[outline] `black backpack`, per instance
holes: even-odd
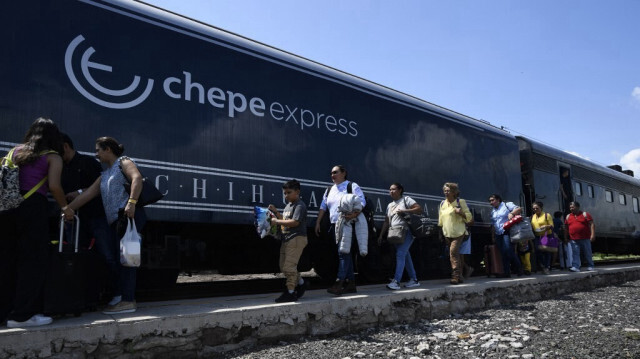
[[[371,199],[366,196],[365,197],[365,205],[362,210],[362,212],[365,216],[367,222],[373,222],[374,208],[375,208],[373,203]],[[350,181],[347,185],[347,193],[351,194],[352,192],[353,194],[353,183],[354,182]],[[329,193],[333,185],[328,187],[325,191],[325,192],[324,196],[328,196]]]

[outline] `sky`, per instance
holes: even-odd
[[[640,60],[640,0],[601,1],[597,0],[538,0],[534,1],[474,0],[444,1],[418,0],[383,1],[373,0],[296,0],[146,0],[151,4],[335,68],[495,125],[503,126],[513,134],[532,138],[603,165],[620,164],[640,178]]]

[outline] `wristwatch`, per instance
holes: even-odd
[[[77,191],[80,195],[81,193],[82,195],[83,191],[82,189],[78,189]]]

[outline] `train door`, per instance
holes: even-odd
[[[560,206],[559,210],[563,212],[565,215],[569,213],[569,205],[573,200],[573,192],[571,176],[571,169],[569,165],[559,163],[558,170],[559,170],[560,182],[558,193],[558,197]]]

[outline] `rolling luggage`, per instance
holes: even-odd
[[[44,312],[48,315],[59,315],[72,314],[78,317],[85,308],[85,276],[87,259],[86,251],[79,251],[79,243],[80,221],[76,215],[73,223],[66,223],[62,217],[60,224],[60,234],[58,242],[52,242],[49,266],[44,294]],[[66,226],[71,226],[71,230],[66,230]]]
[[[498,276],[504,274],[501,256],[499,249],[496,245],[486,245],[484,251],[485,249],[484,261],[486,273],[488,277],[492,275]]]

